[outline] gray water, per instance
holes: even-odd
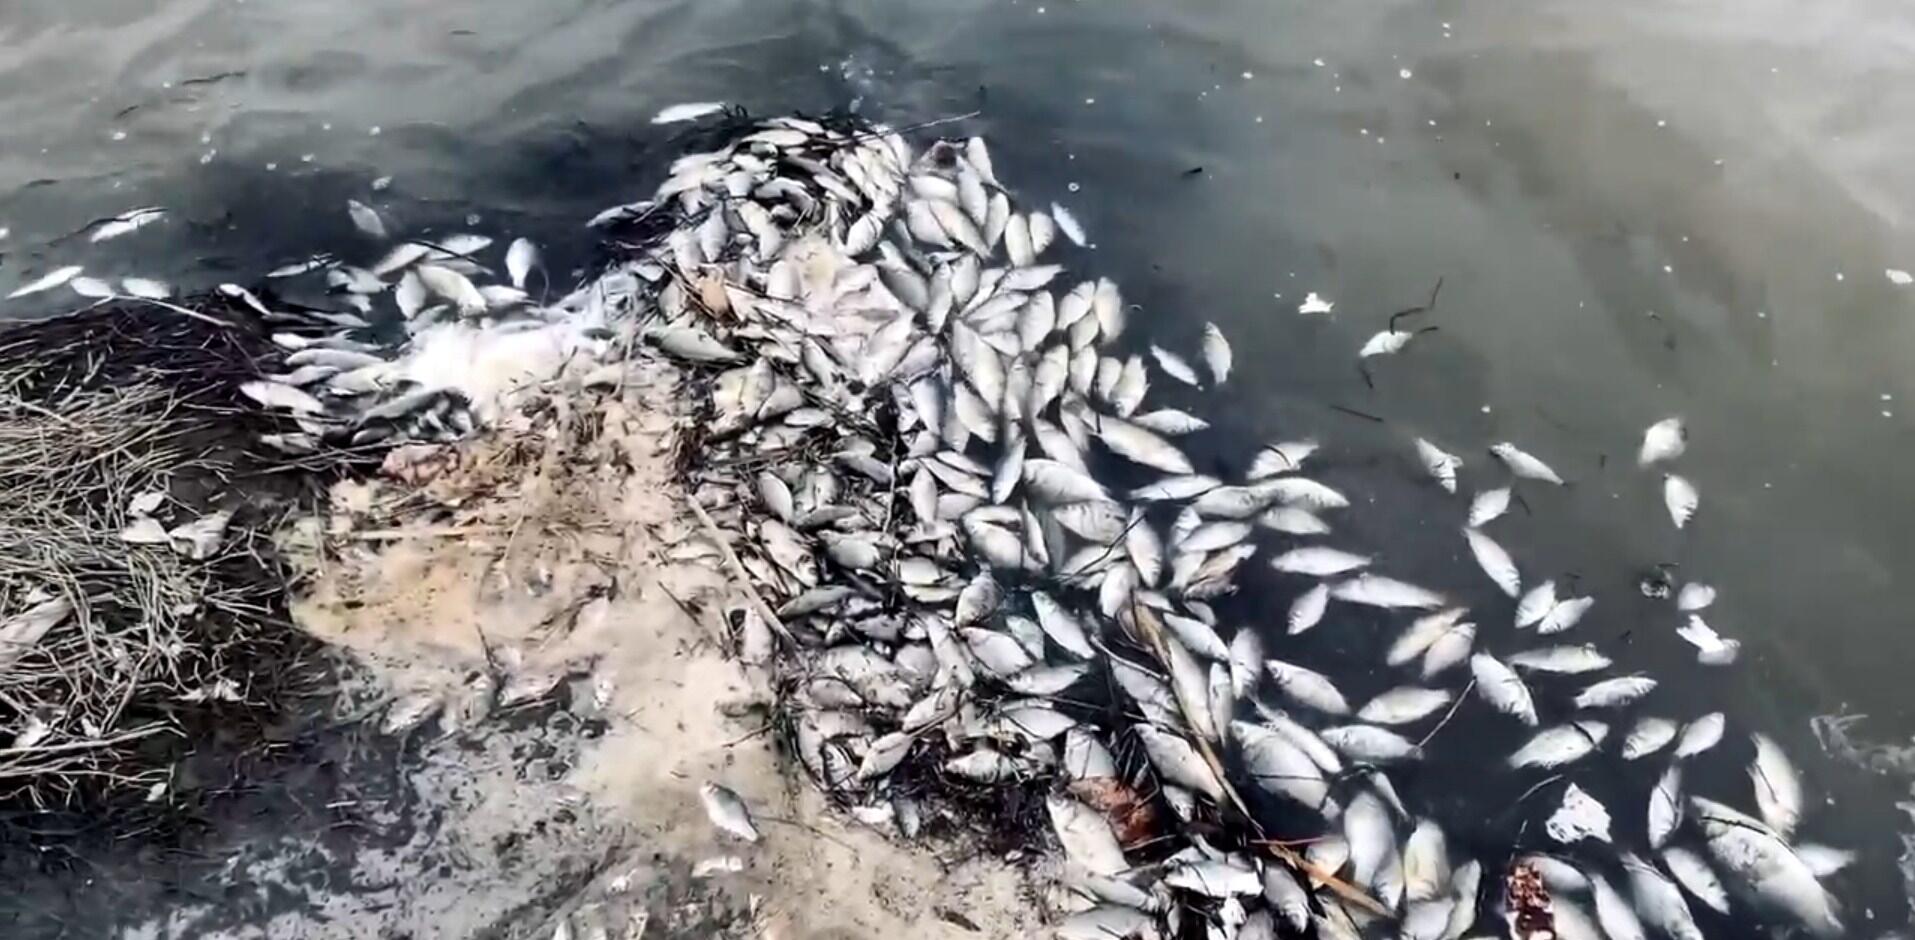
[[[371,252],[342,211],[346,197],[367,199],[410,230],[467,228],[539,239],[558,270],[587,270],[594,245],[581,220],[656,185],[679,129],[646,123],[665,104],[714,98],[766,113],[852,108],[896,124],[981,112],[942,130],[991,138],[1000,176],[1034,204],[1057,199],[1082,218],[1096,246],[1080,266],[1118,279],[1157,342],[1192,350],[1202,322],[1215,319],[1236,344],[1240,374],[1219,417],[1226,441],[1319,435],[1327,442],[1325,480],[1361,497],[1338,542],[1381,553],[1395,575],[1479,587],[1480,617],[1503,616],[1453,530],[1460,508],[1432,495],[1408,444],[1422,434],[1466,456],[1465,490],[1501,484],[1481,446],[1507,438],[1556,465],[1574,485],[1529,497],[1496,531],[1532,579],[1574,573],[1600,600],[1582,636],[1664,681],[1657,702],[1678,717],[1722,707],[1736,730],[1774,733],[1833,807],[1813,808],[1803,829],[1818,840],[1865,850],[1864,862],[1834,881],[1858,937],[1906,923],[1894,835],[1907,785],[1825,760],[1807,727],[1815,714],[1862,713],[1869,738],[1906,741],[1915,730],[1915,642],[1905,636],[1915,552],[1914,289],[1893,286],[1883,270],[1915,266],[1915,9],[1878,0],[1793,4],[1773,0],[1456,2],[796,2],[296,3],[265,0],[4,0],[0,19],[0,294],[61,263],[200,286],[240,279],[318,250]],[[1672,633],[1674,613],[1635,595],[1636,575],[1660,561],[1722,590],[1708,621],[1746,646],[1734,668],[1705,671]],[[1686,417],[1693,437],[1681,471],[1703,490],[1698,521],[1678,533],[1663,514],[1659,477],[1633,466],[1643,427],[1672,413]],[[1444,280],[1431,332],[1360,377],[1354,351],[1396,310],[1423,301]],[[148,203],[175,210],[166,223],[101,247],[57,239],[96,218]],[[1375,631],[1357,623],[1311,635],[1312,654],[1370,657]],[[1291,586],[1259,585],[1228,613],[1274,627]],[[68,293],[8,306],[5,316],[40,316],[73,305]],[[1308,290],[1336,302],[1328,319],[1296,314]],[[1638,826],[1641,806],[1611,806]]]

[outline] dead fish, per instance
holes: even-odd
[[[748,806],[737,793],[719,784],[708,782],[700,786],[700,797],[709,820],[719,829],[742,840],[755,843],[759,840],[760,834],[752,819]]]
[[[1450,703],[1453,695],[1445,690],[1406,686],[1380,693],[1355,714],[1358,719],[1369,723],[1388,726],[1414,723],[1432,714]]]
[[[1321,535],[1330,533],[1331,527],[1317,516],[1308,510],[1294,507],[1280,506],[1267,510],[1256,518],[1258,524],[1282,533],[1294,535]]]
[[[1460,623],[1450,628],[1431,644],[1423,660],[1422,677],[1427,680],[1465,661],[1470,657],[1476,635],[1476,626],[1472,623]]]
[[[1046,808],[1053,830],[1070,861],[1097,875],[1116,875],[1130,868],[1113,828],[1101,813],[1079,801],[1056,795],[1046,798]]]
[[[362,233],[370,237],[383,240],[389,237],[386,225],[378,213],[370,207],[355,200],[348,200],[347,207],[352,222]]]
[[[1564,481],[1555,471],[1542,461],[1518,448],[1513,443],[1504,442],[1493,445],[1490,449],[1490,453],[1502,461],[1514,476],[1564,486]]]
[[[1287,614],[1287,632],[1293,636],[1310,630],[1320,622],[1327,609],[1330,590],[1328,583],[1320,583],[1294,599]]]
[[[109,282],[101,279],[86,276],[74,277],[67,285],[75,294],[92,299],[103,299],[113,297],[117,293]]]
[[[1413,608],[1432,609],[1444,606],[1447,601],[1442,595],[1403,581],[1378,575],[1365,573],[1337,583],[1330,588],[1332,598],[1350,603],[1386,608]]]
[[[1800,779],[1794,767],[1780,747],[1768,736],[1757,733],[1751,735],[1756,755],[1748,769],[1758,809],[1764,822],[1784,839],[1791,838],[1801,817],[1803,808],[1803,792]]]
[[[1477,653],[1470,658],[1471,672],[1476,681],[1476,691],[1492,708],[1516,718],[1524,724],[1533,727],[1538,723],[1538,717],[1529,688],[1513,670],[1488,653]]]
[[[1293,549],[1273,558],[1270,563],[1273,569],[1282,572],[1321,578],[1331,577],[1367,567],[1372,561],[1371,557],[1322,546],[1313,546]]]
[[[1691,614],[1686,623],[1676,629],[1677,635],[1697,648],[1697,661],[1705,665],[1726,665],[1734,662],[1738,656],[1741,645],[1739,640],[1723,638],[1706,623],[1699,615]]]
[[[1721,914],[1728,914],[1730,910],[1728,895],[1717,875],[1703,859],[1682,846],[1670,846],[1662,850],[1662,859],[1666,867],[1676,880],[1690,895]]]
[[[1132,729],[1142,745],[1151,765],[1166,782],[1206,795],[1215,801],[1223,798],[1223,787],[1210,767],[1191,744],[1181,736],[1150,725],[1138,725]]]
[[[1233,358],[1231,346],[1221,330],[1213,322],[1206,322],[1201,343],[1201,352],[1207,368],[1215,384],[1220,385],[1227,381],[1232,368]]]
[[[1541,731],[1508,758],[1508,764],[1513,768],[1555,768],[1580,760],[1596,750],[1607,735],[1608,727],[1604,722],[1580,720]]]
[[[1164,372],[1179,381],[1191,386],[1201,386],[1202,381],[1190,364],[1180,356],[1152,343],[1150,352]]]
[[[1662,848],[1683,820],[1683,801],[1681,783],[1681,765],[1677,763],[1670,766],[1657,781],[1650,794],[1647,815],[1647,831],[1650,847],[1656,849]]]
[[[1188,413],[1174,409],[1160,409],[1147,413],[1133,416],[1131,420],[1134,424],[1159,434],[1174,436],[1180,436],[1205,430],[1210,427],[1209,422]]]
[[[1665,505],[1675,527],[1680,530],[1692,519],[1699,505],[1699,495],[1694,485],[1684,478],[1674,474],[1666,474],[1664,484],[1664,493]]]
[[[127,277],[122,280],[122,288],[128,296],[154,300],[164,300],[172,296],[173,290],[171,286],[162,281],[140,277]]]
[[[1599,681],[1581,690],[1572,701],[1575,708],[1584,709],[1621,707],[1633,703],[1655,689],[1657,681],[1645,676],[1623,676]]]
[[[1165,874],[1163,881],[1167,886],[1213,898],[1259,895],[1263,890],[1262,879],[1255,871],[1225,859],[1216,859],[1179,865]]]
[[[1674,722],[1655,717],[1644,717],[1638,721],[1624,741],[1619,754],[1626,760],[1635,760],[1656,752],[1669,745],[1675,738],[1679,729]]]
[[[1521,593],[1520,575],[1512,558],[1497,542],[1477,529],[1465,527],[1463,533],[1479,566],[1504,593],[1513,598]]]
[[[1725,717],[1720,711],[1703,716],[1691,722],[1683,728],[1677,740],[1675,756],[1679,759],[1695,756],[1713,748],[1722,738],[1726,723]]]
[[[1535,586],[1520,599],[1516,609],[1514,622],[1516,627],[1521,628],[1532,626],[1540,622],[1558,603],[1554,580],[1546,580]]]
[[[1307,295],[1303,302],[1298,307],[1299,314],[1307,315],[1331,313],[1335,304],[1322,297],[1312,290]]]
[[[487,303],[484,297],[470,280],[462,274],[437,264],[420,264],[413,269],[422,285],[432,292],[452,302],[463,312],[470,314],[487,309]]]
[[[1294,701],[1329,715],[1340,716],[1351,714],[1347,701],[1328,677],[1312,670],[1276,659],[1267,659],[1264,666],[1282,694]]]
[[[81,266],[71,265],[58,268],[33,281],[19,287],[8,295],[8,299],[16,299],[62,286],[75,279],[84,270]]]
[[[1585,596],[1561,601],[1553,606],[1545,616],[1535,625],[1539,635],[1553,635],[1570,629],[1577,625],[1595,603],[1594,598]]]
[[[1193,472],[1192,464],[1183,453],[1156,434],[1121,420],[1106,418],[1099,421],[1094,433],[1112,452],[1133,462],[1172,474],[1189,474]]]
[[[1427,440],[1419,437],[1415,442],[1419,457],[1426,472],[1447,492],[1453,494],[1457,492],[1457,472],[1463,464],[1462,458],[1443,450]]]
[[[1685,452],[1687,434],[1681,417],[1670,417],[1650,425],[1645,432],[1643,442],[1639,452],[1639,466],[1646,467],[1656,463],[1676,460]]]
[[[509,245],[505,257],[505,265],[513,287],[523,289],[531,271],[540,264],[540,254],[536,245],[527,238],[518,237]]]
[[[1677,595],[1676,604],[1678,611],[1689,613],[1705,609],[1712,605],[1716,597],[1716,590],[1711,586],[1698,582],[1688,582],[1681,587]]]
[[[1324,729],[1320,735],[1323,741],[1338,752],[1351,760],[1382,764],[1408,760],[1421,760],[1422,754],[1420,747],[1393,732],[1367,725],[1350,725]]]
[[[1473,528],[1479,528],[1507,512],[1512,491],[1506,487],[1479,492],[1473,499],[1468,514],[1467,525]]]
[[[1532,671],[1571,675],[1585,673],[1607,668],[1612,664],[1612,660],[1590,645],[1567,645],[1526,650],[1513,654],[1509,659],[1511,666]]]
[[[1787,917],[1821,939],[1842,936],[1843,927],[1832,899],[1808,867],[1775,833],[1723,805],[1699,798],[1691,798],[1693,814],[1715,860],[1760,913],[1775,917]]]
[[[687,102],[668,106],[662,109],[652,118],[651,123],[655,125],[676,123],[694,120],[723,110],[725,106],[723,102]]]
[[[1320,448],[1315,440],[1281,442],[1265,446],[1258,451],[1246,476],[1251,482],[1301,470],[1306,460]]]
[[[292,386],[269,381],[242,382],[238,390],[247,397],[268,408],[284,409],[295,413],[316,415],[325,413],[325,405],[312,395]]]
[[[1385,654],[1385,662],[1392,667],[1400,667],[1420,657],[1434,642],[1459,621],[1465,610],[1461,608],[1452,608],[1418,618],[1398,636]]]

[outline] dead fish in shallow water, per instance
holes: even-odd
[[[347,207],[350,218],[357,229],[367,236],[382,240],[389,237],[388,229],[379,214],[372,208],[355,200],[347,200]]]
[[[82,266],[72,265],[55,269],[42,277],[17,288],[8,295],[8,299],[16,299],[55,288],[75,279],[83,270]]]
[[[1464,465],[1461,458],[1443,450],[1427,440],[1419,437],[1415,442],[1419,457],[1426,472],[1447,492],[1453,494],[1457,492],[1457,471]]]
[[[1674,474],[1667,474],[1664,481],[1664,499],[1667,510],[1674,525],[1678,530],[1683,529],[1693,517],[1699,505],[1699,494],[1694,485],[1684,478]]]
[[[1233,357],[1231,346],[1221,330],[1215,323],[1207,322],[1204,328],[1201,349],[1203,358],[1215,384],[1220,385],[1227,381],[1232,369]]]
[[[1287,616],[1287,632],[1292,635],[1300,634],[1309,630],[1319,623],[1327,609],[1330,589],[1328,582],[1319,584],[1300,595],[1293,601]]]
[[[1301,470],[1305,461],[1320,448],[1315,440],[1281,442],[1265,446],[1258,451],[1246,476],[1248,480],[1255,481]]]
[[[1187,385],[1200,386],[1202,381],[1190,364],[1180,356],[1153,343],[1149,348],[1152,355],[1165,373]]]
[[[1739,655],[1740,641],[1721,637],[1699,615],[1691,614],[1686,623],[1676,628],[1677,635],[1697,648],[1697,661],[1704,665],[1725,665],[1733,663]]]
[[[1472,500],[1467,519],[1467,525],[1473,528],[1479,528],[1504,514],[1508,509],[1512,491],[1506,487],[1479,492]]]
[[[1682,821],[1683,803],[1681,780],[1681,765],[1677,763],[1670,766],[1657,781],[1650,793],[1647,816],[1647,833],[1650,847],[1655,850],[1663,847]]]
[[[1535,586],[1519,600],[1515,614],[1514,623],[1517,628],[1525,628],[1537,624],[1557,606],[1558,602],[1554,580],[1546,580]]]
[[[1512,666],[1530,671],[1569,675],[1581,674],[1608,668],[1613,661],[1593,646],[1585,644],[1545,647],[1521,651],[1510,656],[1509,661]]]
[[[1607,736],[1608,726],[1602,722],[1581,720],[1542,730],[1510,756],[1507,762],[1513,768],[1536,768],[1549,769],[1575,762],[1593,753]]]
[[[171,286],[162,281],[139,277],[127,277],[122,280],[122,287],[127,295],[143,299],[162,300],[169,298],[173,292]]]
[[[700,797],[707,815],[712,824],[727,833],[748,842],[758,842],[760,834],[752,819],[748,806],[737,793],[721,785],[709,782],[700,787]]]
[[[1626,706],[1638,700],[1655,689],[1658,683],[1655,679],[1639,675],[1613,678],[1596,682],[1580,691],[1573,700],[1573,706],[1579,709],[1614,708]]]
[[[723,110],[725,106],[724,102],[709,101],[705,102],[689,102],[670,105],[662,109],[652,118],[650,123],[657,125],[676,123],[694,120]]]
[[[1520,575],[1513,560],[1506,550],[1493,539],[1476,529],[1465,527],[1463,531],[1472,553],[1480,567],[1505,594],[1513,598],[1521,592]]]
[[[1530,690],[1518,675],[1504,663],[1487,653],[1477,653],[1470,658],[1471,671],[1476,683],[1476,692],[1494,709],[1516,718],[1524,724],[1533,727],[1538,724],[1538,717]]]
[[[1678,417],[1671,417],[1654,423],[1647,428],[1639,453],[1639,466],[1646,467],[1655,463],[1675,460],[1685,452],[1687,435],[1682,420]]]
[[[1728,895],[1717,875],[1704,860],[1687,849],[1679,846],[1670,846],[1662,850],[1662,859],[1666,867],[1676,880],[1690,895],[1719,913],[1727,915],[1730,911]]]
[[[325,405],[313,396],[295,387],[268,381],[257,381],[240,384],[239,392],[268,408],[279,408],[297,413],[318,415],[326,411]]]
[[[1691,798],[1695,818],[1717,863],[1729,874],[1738,891],[1751,900],[1762,914],[1789,918],[1820,938],[1837,938],[1844,931],[1833,900],[1808,867],[1776,834],[1725,806],[1700,798]]]
[[[540,264],[539,252],[535,244],[525,237],[515,238],[508,248],[505,258],[506,269],[514,287],[523,289],[531,271]]]
[[[1493,445],[1490,449],[1490,453],[1502,461],[1512,474],[1519,478],[1535,480],[1556,485],[1564,485],[1563,479],[1550,467],[1542,461],[1518,448],[1513,443],[1504,442]]]
[[[76,294],[91,299],[103,299],[115,296],[116,292],[110,283],[102,279],[84,276],[72,278],[68,283],[68,287]]]
[[[1683,728],[1677,742],[1675,756],[1679,759],[1695,756],[1713,748],[1722,739],[1726,724],[1725,716],[1720,712],[1715,712],[1703,716],[1691,722]]]
[[[1625,760],[1635,760],[1661,750],[1674,740],[1679,729],[1675,722],[1651,716],[1640,719],[1624,740],[1620,753]]]
[[[1357,604],[1385,608],[1411,608],[1432,609],[1444,606],[1447,601],[1442,595],[1403,581],[1379,575],[1364,573],[1337,583],[1331,588],[1331,596],[1335,599]]]
[[[1406,686],[1380,693],[1355,714],[1358,719],[1369,723],[1388,726],[1414,723],[1432,714],[1450,703],[1453,695],[1445,690]]]
[[[1748,776],[1753,786],[1757,806],[1763,821],[1785,839],[1792,837],[1803,811],[1803,790],[1797,771],[1779,746],[1768,736],[1757,733],[1751,735],[1755,756],[1748,769]]]
[[[1368,567],[1372,561],[1371,557],[1352,553],[1324,546],[1314,546],[1293,549],[1271,559],[1270,565],[1273,569],[1282,572],[1321,578],[1327,578]]]
[[[1281,692],[1293,701],[1329,715],[1341,716],[1350,714],[1351,710],[1345,698],[1328,677],[1312,670],[1277,659],[1265,660],[1265,668]]]

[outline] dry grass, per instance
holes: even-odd
[[[271,498],[261,502],[250,483],[277,468],[248,448],[262,421],[240,405],[234,390],[271,350],[263,332],[214,305],[207,312],[232,318],[231,327],[148,308],[97,311],[0,331],[0,623],[50,598],[65,599],[73,611],[39,638],[0,648],[0,805],[41,809],[77,807],[106,794],[165,796],[177,761],[195,746],[193,729],[249,709],[273,710],[281,673],[294,672],[306,645],[278,626],[282,585],[262,531],[272,518]],[[166,545],[134,545],[121,538],[136,494],[166,494],[153,517],[173,526],[219,510],[236,510],[235,521],[210,557],[194,560]]]

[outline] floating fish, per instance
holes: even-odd
[[[1514,671],[1488,653],[1478,653],[1469,658],[1477,692],[1492,708],[1516,718],[1524,724],[1534,727],[1538,722],[1538,717],[1529,688]]]
[[[1801,818],[1803,809],[1803,790],[1798,774],[1782,749],[1769,737],[1758,733],[1751,736],[1756,754],[1748,770],[1758,809],[1764,822],[1784,839],[1791,838]]]
[[[1645,433],[1638,460],[1640,466],[1646,467],[1656,463],[1672,461],[1680,458],[1686,449],[1686,430],[1680,417],[1671,417],[1657,422],[1649,426]]]
[[[1699,495],[1695,487],[1684,478],[1673,474],[1667,474],[1664,483],[1664,494],[1665,504],[1671,519],[1677,529],[1682,529],[1693,517],[1699,505]]]
[[[1582,720],[1542,730],[1509,757],[1508,764],[1515,768],[1555,768],[1580,760],[1597,750],[1607,734],[1608,726],[1601,722]]]
[[[1334,303],[1323,298],[1315,292],[1309,292],[1304,300],[1298,307],[1298,312],[1305,315],[1320,314],[1327,314],[1333,311]]]
[[[1297,597],[1290,606],[1287,617],[1287,632],[1293,635],[1303,633],[1316,626],[1322,619],[1328,604],[1330,589],[1328,583],[1320,583]]]
[[[1480,528],[1489,522],[1502,516],[1507,510],[1510,502],[1511,490],[1506,487],[1479,492],[1472,500],[1469,510],[1466,524],[1472,528]]]
[[[1697,648],[1697,661],[1705,665],[1726,665],[1734,662],[1739,654],[1741,645],[1739,640],[1723,638],[1706,623],[1699,615],[1691,614],[1686,623],[1676,628],[1677,635]]]
[[[1518,448],[1514,444],[1503,442],[1491,446],[1490,453],[1502,461],[1515,477],[1560,485],[1564,485],[1563,479],[1549,466],[1539,459]]]
[[[82,266],[72,265],[58,268],[33,281],[19,287],[7,295],[8,299],[16,299],[62,286],[75,279],[83,270]]]
[[[722,102],[687,102],[668,106],[662,109],[650,120],[655,125],[677,123],[694,120],[723,110],[726,105]]]
[[[1479,566],[1503,592],[1514,599],[1521,591],[1520,575],[1512,558],[1498,543],[1478,530],[1465,527],[1463,533]]]
[[[350,218],[356,228],[369,237],[383,240],[389,237],[388,229],[379,214],[372,208],[355,200],[348,200],[347,207]]]
[[[514,240],[508,248],[505,258],[506,269],[514,287],[523,289],[531,271],[541,263],[538,248],[528,239],[521,237]]]
[[[1425,439],[1419,437],[1415,441],[1419,457],[1426,472],[1447,492],[1453,494],[1457,492],[1457,472],[1463,464],[1462,458],[1443,450]]]

